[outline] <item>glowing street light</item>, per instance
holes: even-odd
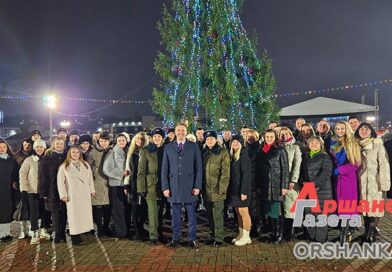
[[[53,138],[53,131],[52,112],[56,107],[56,103],[57,99],[56,96],[53,95],[43,96],[43,101],[45,105],[49,110],[49,123],[50,127],[49,132],[50,130],[49,138],[50,136],[50,142],[52,142]]]
[[[369,122],[374,122],[376,119],[376,117],[374,116],[369,116],[365,119]]]
[[[70,121],[63,120],[61,123],[60,121],[60,125],[61,127],[66,129],[70,127],[71,124]]]

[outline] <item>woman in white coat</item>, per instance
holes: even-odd
[[[72,146],[69,150],[66,159],[59,169],[57,180],[60,199],[66,203],[67,209],[67,214],[72,244],[79,245],[82,241],[80,234],[91,231],[93,228],[92,203],[91,196],[95,197],[94,183],[91,169],[88,163],[84,162],[80,149],[76,146]]]
[[[369,211],[363,213],[365,224],[365,232],[362,238],[363,242],[372,243],[375,239],[375,232],[380,218],[384,216],[384,211],[375,209],[372,208],[374,202],[381,203],[384,199],[387,191],[389,191],[391,185],[389,159],[382,141],[377,135],[371,124],[362,122],[355,132],[355,136],[361,148],[362,158],[362,164],[358,176],[360,183],[360,199],[368,201],[369,205]]]

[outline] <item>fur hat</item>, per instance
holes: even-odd
[[[151,130],[151,136],[155,136],[153,135],[158,134],[161,135],[164,139],[165,137],[165,131],[161,128],[157,128],[157,127]]]
[[[209,130],[205,131],[203,135],[204,139],[207,139],[207,137],[215,137],[213,138],[217,139],[218,135],[216,131],[212,130]]]

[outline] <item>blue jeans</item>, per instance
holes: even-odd
[[[173,203],[171,204],[172,208],[172,227],[173,235],[172,239],[175,241],[180,241],[181,239],[181,230],[182,224],[181,215],[182,207],[182,203]],[[188,216],[188,240],[191,241],[195,241],[196,239],[196,229],[197,225],[196,214],[196,202],[193,202],[189,203],[183,203],[186,208]]]

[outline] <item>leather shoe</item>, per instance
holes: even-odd
[[[198,246],[196,242],[197,241],[189,241],[188,243],[188,247],[191,248],[197,248]]]
[[[173,248],[177,248],[180,244],[180,242],[175,240],[171,240],[173,241],[169,241],[171,242],[167,244],[168,247]]]
[[[153,246],[157,245],[157,240],[156,239],[152,239],[151,241],[150,239],[150,245]]]
[[[214,241],[216,240],[210,239],[206,241],[205,244],[206,245],[212,245],[216,242]]]
[[[222,247],[223,245],[223,243],[221,242],[216,241],[213,243],[213,247],[218,248],[218,247]]]

